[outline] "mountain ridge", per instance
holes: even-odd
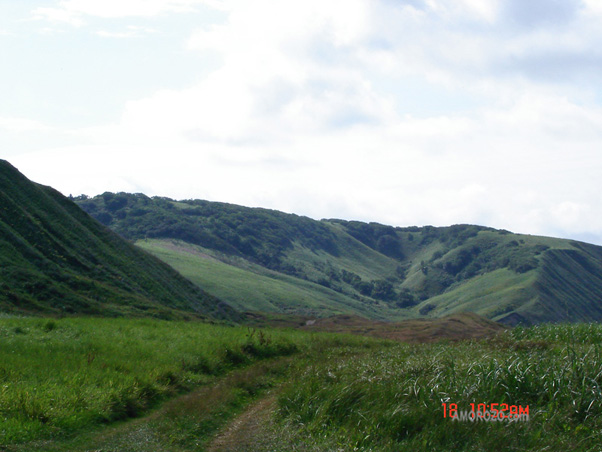
[[[129,243],[90,217],[74,203],[53,189],[30,181],[7,161],[0,160],[0,307],[3,311],[22,313],[41,313],[59,315],[89,314],[98,315],[149,315],[161,317],[182,317],[188,315],[229,319],[237,316],[231,308],[213,296],[206,293],[159,260]]]
[[[201,200],[174,200],[137,194],[107,193],[91,198],[82,196],[74,200],[88,213],[137,245],[152,252],[202,287],[215,281],[211,292],[242,310],[252,310],[269,302],[271,311],[317,316],[354,314],[381,320],[397,320],[416,317],[436,317],[463,312],[473,312],[506,324],[570,321],[602,320],[602,247],[571,240],[526,235],[474,225],[396,227],[374,223],[333,219],[318,220],[268,209],[247,207]],[[236,291],[228,290],[229,285],[239,285]]]

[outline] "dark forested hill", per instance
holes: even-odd
[[[164,317],[182,316],[181,310],[196,315],[234,319],[237,315],[229,306],[203,291],[158,259],[134,246],[90,217],[74,203],[51,188],[39,185],[30,181],[7,162],[0,159],[0,310],[5,312],[114,315],[150,315]]]
[[[380,319],[395,319],[426,316],[436,317],[466,311],[511,324],[522,322],[602,320],[602,248],[575,241],[515,234],[506,231],[471,225],[457,225],[449,227],[397,227],[353,221],[331,220],[320,221],[270,210],[197,200],[176,201],[161,197],[150,198],[141,194],[105,193],[94,198],[80,197],[75,200],[83,209],[116,232],[155,254],[202,287],[240,309],[315,315],[354,314]]]

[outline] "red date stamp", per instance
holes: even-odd
[[[442,403],[443,411],[443,417],[458,421],[469,421],[473,422],[478,421],[492,422],[505,421],[509,422],[522,421],[529,421],[529,405],[524,406],[518,405],[511,405],[504,403],[470,403],[470,410],[458,410],[457,403]]]

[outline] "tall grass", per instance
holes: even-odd
[[[88,427],[136,416],[168,397],[209,381],[215,376],[263,358],[293,354],[303,341],[300,334],[274,331],[254,332],[246,328],[210,325],[193,322],[171,322],[146,319],[140,320],[75,318],[62,320],[0,317],[0,446],[15,443],[66,435]]]
[[[279,400],[280,414],[302,437],[306,436],[321,447],[340,447],[345,450],[535,450],[547,447],[553,450],[578,445],[577,450],[589,450],[602,443],[602,352],[600,348],[602,325],[579,325],[575,326],[550,326],[514,330],[492,340],[451,344],[401,345],[351,359],[331,358],[309,367],[284,391]],[[456,403],[459,410],[471,410],[470,403],[505,403],[529,408],[530,420],[526,422],[473,423],[452,421],[444,417],[442,403]]]
[[[310,450],[426,450],[431,451],[544,450],[597,450],[602,441],[602,325],[550,325],[527,328],[517,328],[487,340],[453,343],[421,344],[395,344],[362,337],[273,330],[261,331],[188,322],[115,319],[41,319],[4,317],[0,319],[0,447],[22,443],[21,450],[31,441],[67,438],[100,425],[140,415],[164,399],[206,383],[214,383],[216,377],[266,358],[287,355],[300,351],[291,363],[293,370],[285,372],[289,381],[278,398],[279,430],[277,437],[289,446],[302,443]],[[253,397],[260,385],[265,385],[262,374],[253,379],[241,375],[224,394],[229,394],[208,418],[191,416],[181,402],[176,408],[183,411],[172,419],[174,426],[161,420],[162,437],[186,447],[210,436],[220,423],[220,413],[240,410],[245,397]],[[442,403],[456,403],[459,410],[470,410],[470,403],[501,403],[529,407],[529,422],[463,423],[444,418]],[[192,405],[206,396],[199,394]]]

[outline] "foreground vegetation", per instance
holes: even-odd
[[[271,388],[278,394],[273,423],[265,432],[257,432],[262,439],[256,450],[473,451],[504,450],[597,450],[602,441],[602,326],[590,324],[520,327],[480,340],[410,344],[347,335],[271,329],[258,330],[198,323],[139,319],[53,319],[0,317],[0,449],[12,451],[42,450],[167,451],[204,450],[218,430],[251,402]],[[529,412],[529,420],[517,422],[455,421],[444,415],[443,403],[457,406],[458,411],[471,411],[471,403],[516,405]]]
[[[293,354],[306,342],[309,335],[272,331],[255,333],[247,328],[219,326],[199,323],[150,320],[75,318],[70,319],[0,318],[0,446],[37,440],[68,436],[90,427],[138,416],[167,398],[209,382],[219,376],[262,359]]]
[[[351,360],[333,356],[315,363],[299,374],[282,393],[279,400],[283,431],[295,431],[288,444],[303,441],[315,450],[367,450],[390,451],[406,450],[443,451],[538,450],[597,450],[602,441],[602,325],[546,326],[518,328],[489,340],[455,343],[401,345],[362,355]],[[513,422],[454,421],[444,414],[443,404],[457,404],[458,410],[471,411],[471,403],[516,405],[529,410],[529,421]]]

